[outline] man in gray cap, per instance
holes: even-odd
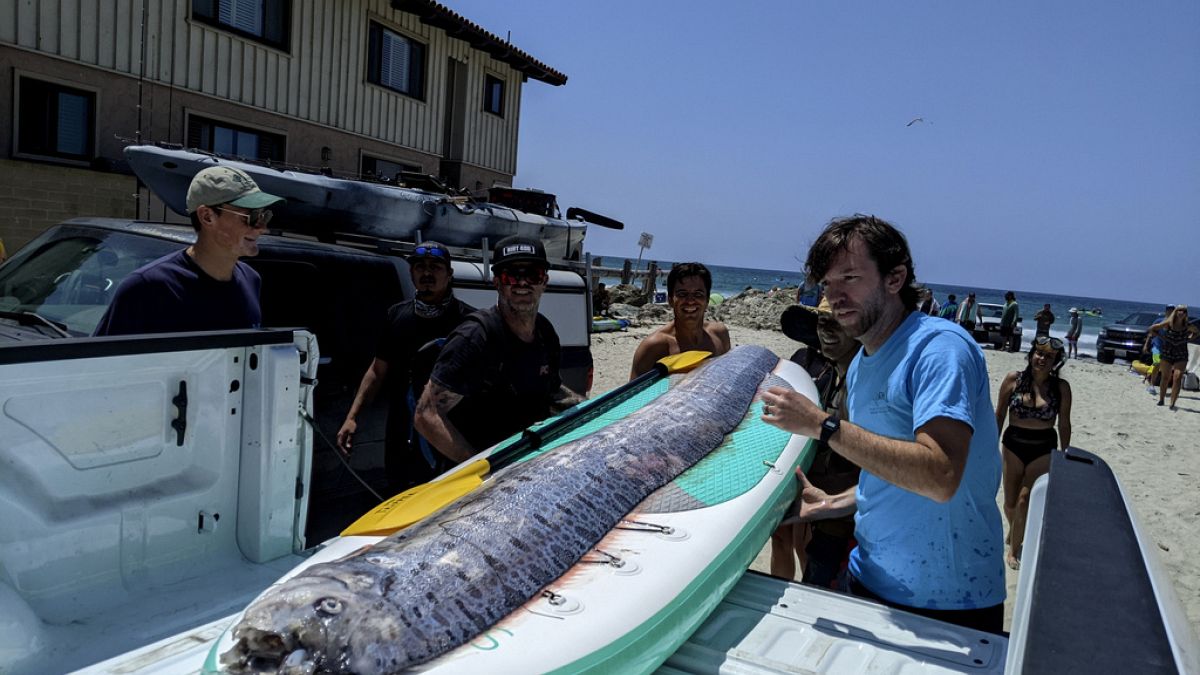
[[[498,296],[496,305],[470,315],[448,338],[417,407],[414,422],[416,429],[445,456],[457,463],[515,433],[581,401],[582,397],[563,385],[559,372],[561,353],[560,341],[551,322],[537,311],[547,285],[549,264],[541,241],[513,235],[496,244],[492,269]]]
[[[407,259],[416,296],[389,308],[384,331],[380,337],[373,362],[364,375],[356,396],[337,435],[338,447],[348,455],[352,449],[358,414],[386,383],[389,405],[386,435],[385,464],[390,488],[397,492],[432,479],[449,467],[444,457],[413,431],[411,421],[416,402],[420,399],[441,343],[475,308],[454,297],[452,288],[453,269],[449,250],[438,242],[428,241],[417,245]]]
[[[261,281],[259,274],[238,258],[255,256],[258,252],[257,240],[271,219],[270,206],[284,200],[260,190],[251,177],[236,168],[217,166],[201,170],[192,180],[187,193],[186,204],[196,236],[195,244],[140,267],[123,280],[94,332],[96,336],[112,335],[254,328],[262,324],[259,296]]]

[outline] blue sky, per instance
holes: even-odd
[[[562,206],[581,206],[625,221],[623,233],[590,228],[588,247],[593,253],[636,257],[638,233],[653,232],[656,241],[646,257],[775,269],[798,269],[812,240],[830,217],[871,212],[902,227],[912,245],[919,281],[1156,302],[1200,299],[1200,2],[1029,2],[601,2],[449,0],[448,5],[465,16],[570,76],[563,88],[532,81],[524,86],[517,185],[555,192]]]

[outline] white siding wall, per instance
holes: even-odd
[[[521,73],[439,30],[420,23],[416,16],[393,10],[387,0],[292,0],[290,54],[190,19],[191,0],[0,0],[0,42],[134,76],[141,74],[143,9],[146,22],[146,78],[300,119],[364,135],[434,154],[442,154],[446,69],[448,55],[468,64],[468,77],[464,161],[509,174],[515,173]],[[366,83],[368,18],[417,38],[426,44],[424,102]],[[506,82],[504,118],[481,111],[485,71],[503,76]]]

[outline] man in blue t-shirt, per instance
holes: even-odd
[[[257,240],[270,221],[272,212],[267,208],[283,199],[262,191],[248,174],[234,168],[217,165],[198,172],[189,185],[185,203],[197,236],[194,244],[150,263],[136,270],[123,280],[93,334],[97,336],[255,328],[262,322],[259,300],[261,281],[259,274],[238,258],[255,256],[258,252]]]
[[[1003,531],[996,501],[1001,475],[998,435],[983,352],[960,326],[916,312],[918,295],[911,256],[904,235],[884,220],[862,215],[832,221],[812,246],[806,265],[809,277],[823,283],[837,321],[865,347],[851,364],[847,377],[850,422],[840,422],[797,392],[773,386],[764,396],[764,421],[792,432],[820,439],[862,469],[857,487],[832,496],[814,487],[800,474],[802,490],[794,520],[809,521],[855,513],[857,546],[851,554],[847,582],[849,592],[899,608],[957,624],[997,633],[1002,631],[1006,589],[1003,559]]]

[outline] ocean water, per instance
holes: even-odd
[[[934,297],[941,303],[946,302],[948,294],[953,293],[961,300],[971,291],[975,292],[977,302],[1003,304],[1005,291],[1013,290],[1019,304],[1026,343],[1033,337],[1035,328],[1033,317],[1045,304],[1049,303],[1056,319],[1051,328],[1051,335],[1063,338],[1069,326],[1069,308],[1100,310],[1100,316],[1084,316],[1083,331],[1079,343],[1079,353],[1094,355],[1096,340],[1100,329],[1107,324],[1116,323],[1133,312],[1144,311],[1162,312],[1164,306],[1171,298],[1163,298],[1164,304],[1153,304],[1115,299],[1060,295],[1019,289],[994,289],[962,284],[925,283],[934,293]],[[803,276],[798,270],[784,271],[708,265],[713,275],[713,291],[729,298],[748,288],[768,290],[774,287],[800,287],[804,282]],[[606,256],[605,265],[611,265],[622,258]],[[615,278],[601,278],[606,284],[614,284],[620,281]],[[669,269],[672,263],[659,261],[659,269]],[[658,288],[665,291],[665,275],[659,279]],[[648,264],[644,261],[640,268],[645,269]]]

